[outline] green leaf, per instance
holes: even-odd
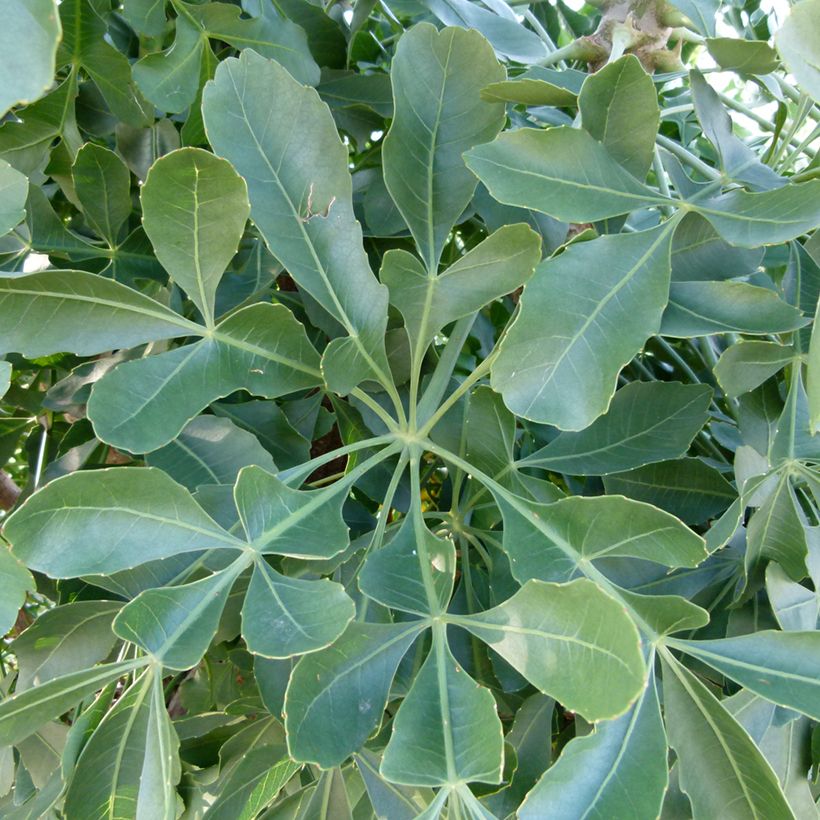
[[[755,151],[733,133],[731,119],[722,104],[717,94],[707,82],[699,71],[693,70],[690,74],[690,83],[695,111],[704,133],[717,151],[720,167],[728,177],[747,183],[757,190],[764,190],[780,187],[787,181],[762,162]],[[732,40],[731,41],[747,45],[746,41]]]
[[[527,796],[517,814],[523,820],[537,820],[546,816],[558,820],[575,820],[580,817],[627,818],[658,816],[667,786],[668,776],[666,761],[667,745],[654,678],[650,678],[644,693],[628,712],[615,720],[598,723],[592,733],[572,739],[564,748],[559,758],[547,771]]]
[[[138,32],[147,36],[156,37],[163,33],[166,23],[165,8],[166,0],[123,0],[123,14],[128,23]]]
[[[340,584],[327,580],[305,580],[287,577],[275,571],[261,557],[255,561],[253,574],[242,611],[242,633],[249,651],[268,658],[286,658],[322,649],[338,638],[355,615],[355,606]]]
[[[552,750],[544,739],[550,734],[555,708],[554,700],[540,693],[536,693],[525,700],[517,712],[512,727],[505,737],[505,742],[514,749],[517,760],[517,766],[507,786],[483,799],[484,805],[498,816],[505,816],[519,806],[528,791],[533,787],[544,771],[551,764]]]
[[[820,711],[820,633],[810,631],[802,632],[782,632],[766,630],[731,638],[702,641],[669,639],[668,644],[702,661],[735,680],[744,687],[780,705],[795,709],[817,720]]]
[[[297,490],[289,487],[277,477],[258,467],[250,466],[240,472],[234,491],[236,505],[248,539],[259,553],[287,555],[302,558],[328,558],[342,551],[349,543],[348,528],[342,516],[343,494],[335,487],[310,491]]]
[[[445,608],[451,597],[455,574],[456,552],[453,540],[436,537],[417,516],[409,515],[403,521],[397,532],[387,545],[376,551],[371,552],[358,577],[358,586],[364,594],[385,606],[425,616]],[[431,604],[428,592],[428,586],[438,606],[431,613]]]
[[[102,665],[63,676],[9,697],[0,702],[0,743],[5,746],[17,744],[34,733],[47,722],[55,719],[73,707],[80,701],[115,680],[145,665],[146,659],[140,658]]]
[[[663,687],[666,725],[671,744],[677,752],[681,787],[689,797],[695,817],[710,818],[718,817],[745,820],[750,817],[793,818],[774,772],[747,733],[694,675],[669,656],[665,655]]]
[[[292,673],[286,696],[285,709],[289,752],[295,760],[315,763],[325,768],[340,764],[354,751],[358,750],[380,722],[392,680],[398,664],[424,625],[418,622],[398,624],[379,624],[352,622],[333,646],[302,657]]]
[[[791,368],[788,391],[785,404],[776,425],[769,453],[772,465],[779,466],[794,459],[813,460],[820,460],[820,440],[812,434],[809,416],[808,398],[803,385],[802,368],[795,366]]]
[[[4,361],[0,361],[0,398],[2,398],[9,389],[13,372],[11,363]]]
[[[95,573],[110,573],[181,553],[211,548],[237,548],[242,544],[218,526],[194,501],[186,490],[156,469],[112,468],[90,472],[79,472],[57,479],[29,498],[6,522],[4,532],[15,554],[31,568],[56,577],[66,578]]]
[[[637,354],[648,337],[657,332],[669,287],[671,238],[674,221],[650,230],[615,236],[605,236],[595,240],[571,245],[564,253],[541,264],[522,295],[519,315],[505,335],[492,368],[492,388],[501,392],[508,407],[518,415],[567,430],[582,430],[607,410],[616,386],[619,370]],[[551,321],[545,328],[542,316],[549,313]]]
[[[534,66],[512,79],[491,83],[481,90],[482,99],[492,102],[508,102],[522,104],[529,106],[540,106],[575,107],[586,74],[572,69],[560,71],[539,66]]]
[[[130,194],[130,173],[126,165],[114,152],[92,143],[86,143],[77,153],[72,169],[72,176],[76,193],[85,214],[94,229],[112,246],[116,244],[121,228],[131,214],[132,206]]]
[[[201,60],[207,41],[200,28],[185,15],[179,15],[176,19],[174,43],[166,51],[144,55],[133,67],[134,80],[147,99],[160,110],[172,113],[182,112],[193,103],[199,89]]]
[[[710,623],[710,613],[679,595],[638,594],[619,588],[616,593],[641,620],[648,627],[659,637],[685,630],[696,630]]]
[[[37,588],[31,575],[21,563],[6,549],[4,545],[0,544],[0,588],[2,592],[0,596],[0,631],[5,634],[14,626],[20,609],[25,601],[28,591],[33,591]]]
[[[111,623],[121,607],[121,602],[95,601],[76,601],[43,612],[13,643],[13,650],[18,663],[17,692],[41,685],[55,678],[86,669],[103,660],[109,655],[116,641],[116,636],[111,629]]]
[[[480,686],[463,670],[450,651],[443,631],[434,632],[433,646],[404,700],[394,721],[390,740],[385,750],[380,770],[383,776],[392,782],[408,785],[435,786],[465,782],[501,783],[503,760],[503,735],[494,699],[489,690]]]
[[[777,561],[793,580],[801,580],[806,574],[807,537],[797,498],[790,482],[788,473],[784,472],[779,477],[774,489],[750,519],[747,529],[747,546],[745,560],[747,576],[754,576],[761,568],[761,563],[767,559]]]
[[[749,248],[753,248],[781,243],[800,236],[814,229],[820,221],[820,180],[813,180],[798,184],[793,183],[773,190],[751,193],[738,189],[691,206],[707,219],[724,239],[733,245]]]
[[[5,235],[20,223],[26,216],[25,205],[27,199],[29,186],[28,179],[3,160],[0,160],[0,237]]]
[[[0,128],[0,156],[20,172],[28,175],[40,170],[48,160],[55,138],[59,137],[68,125],[69,129],[73,122],[68,112],[73,111],[73,104],[77,94],[77,82],[75,77],[69,76],[48,94],[15,113],[14,117],[5,119]],[[38,186],[30,186],[30,192],[43,193]]]
[[[171,276],[186,292],[202,313],[208,327],[213,327],[215,293],[224,270],[237,251],[250,210],[245,183],[228,162],[200,149],[184,148],[161,157],[152,167],[141,190],[144,227],[159,260]]]
[[[16,104],[33,102],[43,95],[51,85],[55,70],[55,58],[61,32],[56,0],[11,0],[5,5],[2,32],[0,39],[0,117]]]
[[[548,504],[518,501],[515,506],[496,492],[496,499],[504,517],[504,546],[510,560],[513,575],[521,584],[532,578],[547,580],[568,580],[583,562],[606,557],[632,557],[656,562],[671,567],[694,567],[707,557],[702,539],[670,514],[649,505],[618,496],[570,497]]]
[[[457,28],[447,28],[439,32],[430,24],[418,24],[401,37],[391,69],[395,113],[383,150],[385,184],[415,239],[428,274],[434,274],[449,232],[468,204],[478,183],[463,163],[462,154],[475,145],[492,140],[500,131],[504,121],[504,105],[482,101],[480,91],[487,84],[504,80],[505,74],[489,44],[478,32]]]
[[[511,598],[499,606],[478,614],[450,618],[490,646],[540,690],[552,696],[570,710],[577,712],[590,721],[613,718],[623,713],[640,693],[646,683],[646,668],[641,652],[637,629],[620,604],[587,579],[579,579],[566,584],[556,584],[530,580]]]
[[[489,10],[467,0],[424,0],[423,4],[445,25],[477,30],[489,40],[498,54],[517,62],[528,63],[539,62],[546,54],[546,49],[543,43],[535,33],[522,27],[508,9],[503,16],[498,13],[499,6],[490,5]]]
[[[65,811],[71,816],[83,817],[89,820],[106,820],[113,817],[150,817],[159,820],[173,820],[177,815],[177,796],[175,788],[181,773],[178,755],[179,741],[165,707],[162,679],[157,668],[151,668],[129,688],[103,720],[81,753],[66,796]]]
[[[285,757],[271,767],[271,759],[276,747],[271,745],[253,749],[247,753],[224,781],[220,783],[219,796],[209,807],[204,816],[209,820],[252,820],[273,802],[282,789],[302,767]]]
[[[354,756],[357,768],[362,777],[372,805],[378,816],[382,816],[397,820],[415,820],[433,798],[433,792],[428,789],[404,787],[394,785],[381,776],[379,770],[380,758],[371,751],[364,749]]]
[[[817,21],[820,4],[817,0],[803,0],[791,7],[788,17],[775,35],[775,44],[789,71],[793,74],[803,91],[811,96],[816,102],[820,102],[820,66],[817,61],[817,55],[820,48],[820,26]]]
[[[763,41],[738,39],[733,37],[712,37],[706,39],[706,47],[710,54],[721,68],[745,74],[752,74],[763,75],[773,72],[779,65],[779,61],[776,53],[773,48]]]
[[[195,582],[179,586],[168,586],[144,591],[122,609],[114,620],[113,629],[118,636],[137,645],[164,667],[177,670],[191,669],[199,663],[215,635],[230,591],[239,574],[247,567],[248,562],[241,558],[225,569]]]
[[[798,310],[782,300],[774,291],[742,282],[726,281],[702,282],[673,282],[670,289],[668,306],[664,312],[661,327],[661,334],[681,338],[691,338],[725,332],[756,334],[766,334],[792,331],[806,325],[807,321]]]
[[[720,6],[720,0],[671,0],[671,5],[683,12],[690,20],[696,31],[707,36],[715,36],[716,20]]]
[[[242,309],[226,318],[202,341],[153,356],[123,363],[105,375],[94,387],[88,406],[88,414],[99,438],[114,446],[133,452],[150,452],[172,441],[191,419],[211,402],[240,389],[269,398],[321,385],[318,355],[308,340],[304,328],[283,305],[255,304]],[[205,329],[195,326],[201,334]]]
[[[96,275],[80,271],[46,271],[25,276],[0,276],[0,350],[16,351],[29,358],[67,351],[83,355],[92,355],[118,347],[129,347],[160,339],[175,337],[197,332],[197,327],[161,304],[123,285]],[[34,324],[39,332],[33,335],[27,331]]]
[[[673,382],[632,382],[616,392],[606,413],[581,432],[563,432],[544,447],[521,460],[520,464],[575,475],[601,475],[633,469],[653,462],[682,456],[697,433],[707,421],[712,390],[706,385],[690,385]]]
[[[361,241],[361,229],[353,213],[350,175],[347,166],[347,150],[340,140],[328,108],[314,90],[300,85],[280,66],[245,49],[240,58],[222,61],[213,81],[207,84],[203,97],[203,114],[209,139],[216,152],[228,159],[248,183],[252,217],[273,253],[298,283],[342,325],[351,339],[332,342],[324,358],[335,352],[334,366],[325,366],[331,388],[347,392],[363,378],[374,377],[385,385],[390,381],[384,348],[384,336],[387,314],[387,288],[380,286],[371,272]],[[270,122],[289,123],[289,129],[269,129]],[[308,135],[309,139],[292,140],[293,133]]]
[[[525,224],[505,226],[496,231],[439,275],[429,275],[416,257],[404,250],[390,249],[384,256],[379,278],[390,288],[390,300],[402,313],[411,343],[411,349],[418,362],[435,335],[449,323],[474,313],[492,301],[514,291],[528,280],[540,259],[540,237]]]
[[[202,484],[233,484],[243,467],[254,465],[269,471],[276,471],[276,466],[271,456],[262,446],[254,435],[238,427],[228,419],[204,415],[190,421],[177,438],[173,441],[146,457],[146,462],[151,466],[159,467],[173,479],[192,491]]]
[[[730,483],[714,468],[697,458],[684,458],[655,463],[626,472],[610,474],[603,479],[607,493],[620,494],[658,507],[691,524],[699,524],[719,515],[737,498],[738,493]]]
[[[690,212],[682,219],[675,232],[672,249],[672,281],[677,282],[723,280],[751,274],[756,271],[763,257],[763,250],[746,249],[734,247],[723,240],[707,220],[695,212]]]
[[[316,85],[320,78],[319,68],[310,53],[305,32],[296,24],[280,16],[273,4],[261,3],[251,18],[241,16],[241,9],[229,3],[211,3],[201,5],[187,4],[181,5],[198,23],[210,38],[225,42],[239,49],[250,48],[262,56],[277,61],[301,84]]]
[[[100,15],[102,5],[83,0],[62,0],[59,7],[63,34],[62,42],[57,57],[58,67],[68,64],[81,65],[98,89],[110,111],[118,119],[134,127],[148,126],[153,120],[149,106],[139,93],[132,77],[131,66],[126,56],[111,44],[107,25]]]
[[[810,417],[810,431],[815,435],[820,429],[820,301],[818,301],[818,307],[814,317],[808,355],[808,361],[806,379],[807,400]]]
[[[621,166],[600,143],[585,131],[567,127],[559,127],[543,131],[527,128],[505,133],[491,143],[474,148],[465,154],[467,165],[487,187],[492,195],[502,203],[533,209],[567,222],[586,222],[617,216],[648,205],[667,203],[666,199],[645,186]]]
[[[714,374],[727,395],[734,397],[753,390],[779,371],[795,358],[795,349],[774,342],[760,341],[741,341],[726,349],[714,367]]]
[[[578,99],[584,129],[603,145],[614,159],[639,181],[645,179],[652,161],[660,115],[655,84],[634,54],[628,54],[605,66],[585,80]]]
[[[773,612],[782,630],[803,631],[817,628],[820,609],[816,592],[790,579],[777,563],[769,563],[766,569],[766,589]]]

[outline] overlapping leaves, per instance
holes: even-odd
[[[716,63],[781,97],[768,148],[738,136],[711,77],[638,48],[621,20],[600,71],[581,71],[586,17],[542,3],[519,17],[503,3],[425,2],[420,9],[357,3],[350,19],[308,2],[209,3],[66,0],[34,25],[15,8],[11,31],[32,38],[26,74],[0,64],[9,117],[0,129],[0,230],[5,267],[0,292],[0,460],[29,458],[30,485],[3,527],[1,618],[14,635],[0,718],[0,777],[11,816],[236,817],[622,817],[791,817],[815,810],[808,780],[820,711],[818,613],[818,315],[820,194],[811,139],[811,0],[798,3],[771,47],[762,40],[715,37],[713,8],[688,2],[665,8],[663,25],[699,28]],[[778,53],[805,90],[802,96],[780,75]],[[42,270],[29,272],[30,251],[49,254]],[[556,52],[556,32],[579,39]]]

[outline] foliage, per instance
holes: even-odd
[[[7,0],[0,40],[0,256],[0,453],[5,545],[0,546],[3,694],[0,710],[0,813],[9,818],[540,818],[808,818],[816,813],[820,707],[820,330],[813,328],[820,291],[818,0],[799,0],[784,22],[751,1],[651,0],[570,8],[561,1],[359,0],[352,6],[308,0],[122,0]]]

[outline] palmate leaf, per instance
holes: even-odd
[[[3,594],[0,598],[0,627],[5,634],[14,624],[19,610],[25,601],[27,592],[35,588],[34,580],[24,565],[17,560],[4,546],[0,545],[0,580],[2,584]]]
[[[25,177],[6,162],[0,159],[0,236],[4,236],[22,221],[25,216],[25,204],[28,192],[28,181]]]
[[[390,288],[390,300],[403,314],[414,357],[419,358],[437,333],[447,324],[476,312],[488,303],[515,290],[528,280],[540,258],[540,239],[534,231],[522,224],[506,226],[495,232],[439,275],[429,275],[417,258],[402,250],[390,250],[385,254],[380,273],[381,281]]]
[[[699,459],[685,458],[659,462],[622,473],[612,473],[604,478],[604,485],[608,493],[619,494],[653,505],[668,512],[689,524],[701,524],[725,511],[736,500],[738,494],[734,487],[714,468]]]
[[[608,557],[629,556],[657,562],[669,566],[696,566],[707,556],[702,540],[673,516],[654,507],[616,495],[591,498],[571,497],[549,504],[528,503],[505,496],[496,491],[495,495],[505,521],[504,537],[513,575],[522,583],[532,578],[555,581],[567,580],[573,576],[582,562]]]
[[[775,332],[788,332],[804,326],[808,322],[797,309],[785,302],[769,289],[740,282],[672,282],[669,294],[669,303],[664,312],[660,330],[663,335],[681,338],[691,338],[725,332],[756,334]]]
[[[285,658],[312,652],[330,645],[341,633],[355,615],[355,606],[340,584],[327,580],[304,580],[285,576],[272,569],[261,557],[255,561],[253,573],[242,610],[242,632],[249,650],[259,657]]]
[[[117,601],[77,601],[46,611],[14,641],[14,652],[18,662],[18,673],[15,691],[20,692],[58,677],[85,669],[105,659],[111,651],[116,641],[116,636],[111,629],[111,624],[121,606]]]
[[[240,428],[228,419],[215,416],[203,415],[192,420],[172,442],[146,456],[146,463],[159,468],[192,492],[202,485],[233,485],[242,467],[254,465],[272,472],[276,470],[276,466],[270,454],[253,434]]]
[[[291,554],[300,557],[330,557],[348,545],[348,531],[340,512],[345,490],[374,464],[390,454],[383,451],[358,466],[343,483],[311,492],[293,489],[257,466],[241,470],[235,489],[235,503],[249,542],[231,534],[210,518],[185,489],[155,467],[138,470],[118,468],[68,476],[50,485],[14,514],[3,531],[17,552],[25,556],[28,564],[58,577],[72,577],[93,572],[109,574],[158,559],[215,548],[233,550],[234,559],[228,566],[194,582],[144,589],[117,614],[112,627],[118,636],[139,646],[165,667],[182,671],[198,664],[216,634],[227,599],[238,577],[255,562],[255,571],[244,602],[243,627],[247,643],[265,657],[285,658],[323,648],[337,638],[354,615],[353,605],[341,586],[335,582],[291,579],[264,564],[263,553]],[[84,549],[79,542],[83,535],[95,539],[95,549]],[[150,522],[149,526],[135,527],[138,520]],[[147,538],[150,548],[143,548],[140,538]]]
[[[132,208],[130,193],[130,172],[126,165],[113,151],[88,142],[77,153],[72,169],[72,177],[76,193],[85,214],[97,232],[111,244],[115,244],[122,226],[130,215]],[[99,197],[102,189],[103,196]]]
[[[123,363],[108,374],[95,385],[89,405],[89,414],[99,438],[117,447],[134,452],[150,452],[168,443],[210,402],[240,389],[269,398],[321,385],[318,355],[308,340],[303,327],[283,305],[255,304],[236,312],[221,322],[201,341],[150,357]]]
[[[178,587],[170,586],[144,591],[119,612],[113,623],[114,632],[120,637],[138,645],[164,666],[171,669],[184,670],[194,667],[205,653],[218,628],[220,618],[233,583],[248,563],[241,557],[225,569],[198,581]]]
[[[486,186],[494,197],[504,203],[541,211],[563,221],[579,222],[590,221],[616,216],[649,205],[666,203],[666,199],[642,184],[624,169],[592,135],[585,131],[564,127],[542,131],[526,129],[504,133],[493,142],[477,147],[465,153],[466,163]]]
[[[427,615],[445,609],[452,595],[456,562],[456,552],[453,540],[436,537],[416,516],[409,516],[404,521],[398,531],[388,544],[369,556],[359,575],[359,587],[364,594],[383,605],[419,615]],[[428,589],[432,590],[434,601],[432,613]]]
[[[56,6],[7,0],[1,68],[9,107],[0,132],[0,523],[4,524],[0,612],[9,630],[0,646],[0,816],[35,817],[392,818],[631,817],[811,817],[817,707],[818,463],[817,301],[820,290],[817,159],[812,141],[812,0],[799,2],[772,46],[771,27],[752,0],[743,19],[711,0],[589,8],[451,0],[343,6],[300,1],[66,0]],[[718,89],[703,70],[710,59],[759,87],[751,104],[736,83]],[[680,39],[688,26],[707,38],[699,49]]]

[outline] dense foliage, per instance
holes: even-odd
[[[820,330],[812,330],[820,292],[820,0],[802,0],[780,16],[753,0],[609,0],[575,11],[560,0],[356,0],[355,5],[317,0],[5,0],[0,38],[0,310],[1,624],[0,813],[4,818],[449,818],[814,818],[820,752]]]

